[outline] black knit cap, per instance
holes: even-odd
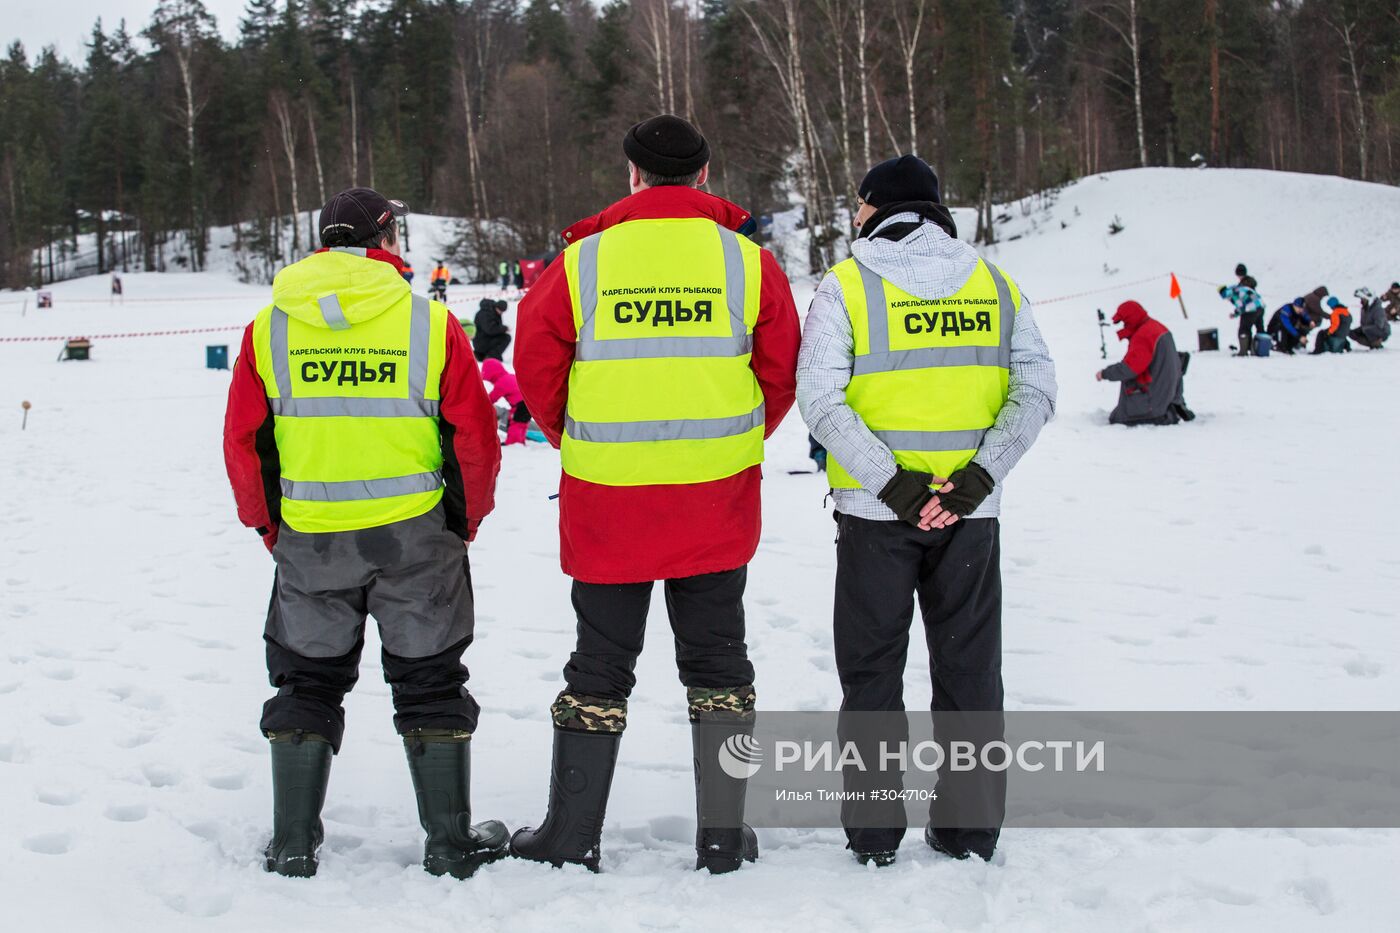
[[[410,209],[403,201],[387,199],[372,188],[357,187],[340,191],[330,199],[322,209],[319,225],[321,244],[326,247],[349,246],[366,242],[388,227],[394,218],[406,216]]]
[[[860,184],[858,194],[864,202],[876,208],[889,204],[904,202],[931,202],[941,204],[939,182],[936,174],[928,164],[916,156],[906,155],[880,162],[870,170]]]
[[[640,169],[659,175],[671,177],[686,176],[697,172],[709,163],[710,153],[708,143],[703,135],[687,121],[675,115],[663,114],[639,123],[630,128],[623,140],[623,149],[630,161]]]

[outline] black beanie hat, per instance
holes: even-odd
[[[1240,263],[1235,266],[1235,277],[1245,277],[1248,273],[1246,264]]]
[[[905,155],[878,163],[869,171],[859,186],[859,196],[866,203],[877,208],[888,204],[912,201],[941,203],[938,178],[930,166],[917,156]]]
[[[697,172],[709,163],[710,153],[708,143],[695,127],[678,116],[663,114],[634,125],[629,130],[623,140],[623,149],[629,160],[639,168],[654,174],[671,177],[686,176]]]

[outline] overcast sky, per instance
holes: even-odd
[[[19,0],[13,3],[6,2],[4,16],[0,20],[0,36],[6,49],[16,39],[21,40],[32,57],[44,45],[54,44],[62,56],[78,62],[85,57],[85,43],[95,20],[100,16],[107,31],[114,29],[119,21],[125,17],[129,32],[138,33],[148,24],[157,0]],[[204,0],[205,5],[216,18],[221,31],[228,38],[234,38],[246,0]]]

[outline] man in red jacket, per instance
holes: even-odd
[[[753,219],[735,205],[698,190],[708,180],[709,144],[688,122],[666,114],[633,126],[624,138],[632,195],[563,232],[569,248],[543,274],[519,307],[517,375],[529,409],[552,444],[560,448],[564,467],[559,497],[562,568],[572,578],[578,644],[563,672],[567,685],[552,707],[555,735],[550,805],[545,823],[512,838],[513,855],[552,863],[577,862],[597,870],[602,822],[654,581],[664,582],[680,677],[687,690],[697,761],[697,868],[730,872],[758,855],[753,831],[742,823],[743,784],[718,772],[713,743],[753,729],[753,669],[747,657],[742,599],[747,567],[759,540],[762,447],[794,402],[799,327],[789,283],[773,256],[747,240]]]
[[[1128,349],[1122,362],[1110,365],[1094,375],[1097,381],[1121,382],[1119,402],[1110,416],[1110,423],[1128,425],[1150,424],[1167,425],[1193,420],[1196,415],[1185,405],[1183,382],[1184,370],[1182,358],[1167,327],[1151,317],[1137,301],[1126,301],[1119,306],[1113,318],[1114,322],[1123,325],[1118,332],[1119,340],[1128,340]]]
[[[403,277],[396,218],[408,209],[370,189],[358,188],[336,194],[321,213],[322,250],[278,272],[272,301],[246,329],[229,394],[224,440],[225,459],[241,522],[259,532],[277,567],[265,635],[270,681],[278,691],[265,705],[260,727],[272,744],[275,831],[265,854],[267,870],[294,876],[314,875],[323,832],[320,818],[332,755],[339,750],[344,729],[343,697],[356,682],[367,614],[374,615],[381,633],[384,663],[427,837],[423,866],[434,874],[470,875],[479,864],[505,854],[506,830],[495,821],[470,826],[469,743],[480,709],[466,688],[462,655],[474,636],[473,596],[465,546],[491,509],[500,456],[495,418],[464,331],[443,305],[413,294]]]

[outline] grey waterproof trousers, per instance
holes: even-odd
[[[385,680],[392,686],[396,728],[402,733],[424,728],[474,731],[480,709],[465,686],[469,674],[461,659],[473,636],[474,612],[469,561],[462,540],[446,529],[441,506],[415,518],[374,528],[342,532],[307,534],[282,526],[274,552],[277,569],[265,630],[269,679],[278,692],[264,706],[261,728],[265,733],[300,729],[325,736],[338,751],[344,730],[343,698],[356,682],[367,616],[373,615],[379,627]]]

